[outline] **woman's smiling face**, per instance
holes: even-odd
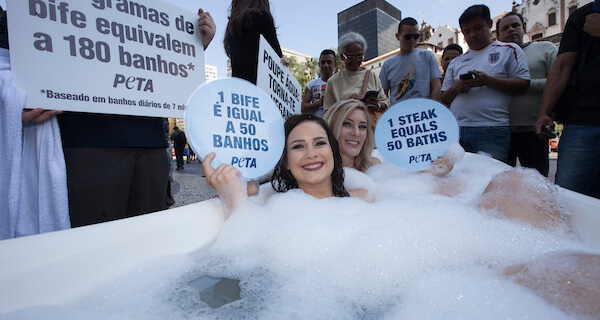
[[[349,114],[343,121],[340,133],[337,138],[339,144],[344,166],[352,166],[355,157],[359,155],[361,151],[367,136],[367,116],[363,110],[357,108]]]
[[[324,188],[331,191],[332,185],[332,180],[331,175],[334,168],[334,163],[333,152],[325,130],[318,123],[311,121],[304,121],[296,126],[290,133],[286,142],[286,166],[298,183],[298,187],[306,191],[308,189]]]

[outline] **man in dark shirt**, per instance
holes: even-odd
[[[559,156],[557,166],[556,183],[562,187],[595,197],[600,199],[600,130],[600,49],[600,15],[597,10],[600,6],[600,0],[586,5],[573,12],[567,22],[562,38],[557,59],[549,74],[542,101],[541,108],[536,125],[536,133],[541,134],[544,127],[553,128],[553,120],[550,115],[557,101],[566,88],[570,77],[573,72],[578,72],[577,84],[571,106],[571,110],[566,120],[558,149]],[[586,41],[589,45],[582,68],[578,61],[584,49]]]
[[[183,157],[184,149],[187,142],[187,139],[184,132],[180,130],[177,126],[175,126],[173,132],[170,137],[173,142],[175,153],[177,165],[176,171],[184,168],[184,164]]]
[[[67,171],[67,180],[71,226],[75,227],[119,219],[167,209],[167,196],[169,164],[165,155],[167,144],[167,138],[162,118],[64,112],[59,118]],[[216,30],[214,22],[210,14],[200,9],[198,22],[203,45],[206,48],[213,38]]]

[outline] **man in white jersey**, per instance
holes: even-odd
[[[413,18],[409,17],[400,21],[396,36],[400,45],[400,53],[386,60],[383,65],[379,76],[383,88],[390,98],[391,105],[395,104],[400,101],[413,98],[430,98],[440,102],[441,76],[435,56],[431,51],[416,49],[417,43],[420,37],[417,21]]]
[[[301,113],[311,113],[322,118],[324,112],[323,105],[323,100],[326,88],[327,81],[333,74],[336,64],[335,51],[328,49],[321,51],[319,59],[320,77],[312,80],[307,83],[301,106]]]
[[[484,152],[501,161],[507,162],[510,142],[510,136],[508,106],[511,94],[520,94],[526,92],[529,86],[530,76],[525,56],[523,50],[516,44],[493,41],[490,36],[490,29],[492,25],[489,8],[484,5],[473,5],[466,10],[459,19],[459,23],[466,41],[470,48],[466,53],[452,60],[448,68],[442,88],[442,102],[449,106],[460,127],[460,143],[467,152]]]
[[[558,48],[550,41],[539,41],[523,43],[523,36],[525,32],[525,23],[522,16],[515,12],[509,12],[496,23],[499,41],[515,43],[523,48],[527,61],[531,78],[529,89],[525,94],[511,96],[509,110],[511,137],[508,161],[510,165],[515,166],[518,157],[521,166],[537,169],[542,175],[547,176],[549,169],[549,161],[548,157],[549,151],[548,138],[539,138],[535,132],[535,126],[548,73],[557,58]]]

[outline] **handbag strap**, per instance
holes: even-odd
[[[370,69],[367,69],[366,73],[365,74],[362,87],[360,96],[362,97],[366,94],[367,84],[368,86],[368,81],[370,74]]]

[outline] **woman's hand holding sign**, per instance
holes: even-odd
[[[243,206],[247,202],[246,187],[246,183],[240,170],[229,164],[224,163],[215,169],[213,170],[211,166],[211,162],[215,157],[216,153],[212,152],[205,156],[202,162],[202,166],[207,180],[211,186],[215,189],[220,196],[226,220],[231,215],[232,211]]]
[[[226,78],[203,83],[189,99],[185,115],[188,141],[197,154],[206,156],[202,163],[206,179],[220,196],[227,217],[235,210],[244,205],[247,200],[247,194],[252,195],[258,193],[258,185],[255,181],[269,178],[271,172],[280,159],[284,144],[283,120],[280,110],[266,93],[248,81],[235,78]]]

